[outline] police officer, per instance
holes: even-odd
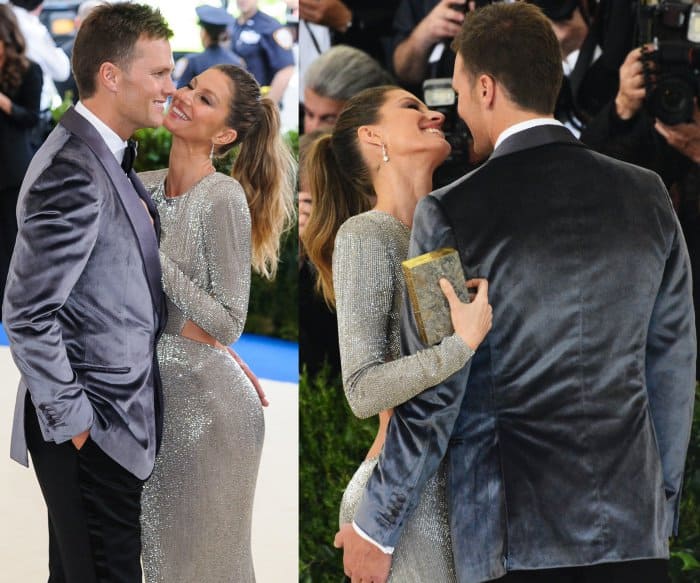
[[[244,59],[249,70],[261,86],[271,86],[268,95],[274,102],[279,103],[294,71],[294,57],[291,49],[293,41],[291,33],[272,17],[258,10],[258,0],[236,0],[241,13],[233,26],[232,49]]]
[[[219,64],[230,64],[244,67],[243,59],[228,48],[230,37],[227,29],[235,23],[235,19],[225,9],[212,6],[204,5],[196,8],[196,12],[199,19],[201,40],[205,48],[202,53],[191,54],[179,60],[176,66],[174,74],[177,80],[177,88],[183,87],[188,84],[192,78],[198,75],[210,67]]]

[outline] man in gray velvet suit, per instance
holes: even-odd
[[[143,5],[122,3],[97,8],[82,24],[73,50],[73,68],[82,101],[67,112],[32,161],[22,186],[18,208],[19,231],[5,294],[4,313],[12,354],[21,375],[13,427],[11,456],[26,466],[28,449],[49,511],[49,582],[90,583],[100,581],[140,583],[140,499],[143,483],[152,470],[161,432],[162,409],[159,377],[153,348],[165,318],[158,250],[158,219],[153,204],[133,171],[121,165],[131,151],[126,141],[138,127],[161,125],[166,101],[173,92],[170,31],[159,12]]]
[[[344,547],[346,572],[356,581],[384,582],[394,547],[424,485],[446,455],[448,466],[447,491],[456,574],[461,583],[489,581],[578,583],[667,582],[668,539],[677,529],[680,492],[694,399],[696,343],[689,263],[685,242],[666,189],[656,174],[591,152],[551,116],[562,76],[560,50],[549,23],[533,4],[496,3],[468,15],[455,44],[457,55],[453,83],[458,95],[458,111],[471,130],[477,151],[491,156],[479,169],[421,200],[415,213],[410,252],[411,256],[445,246],[458,247],[466,276],[488,278],[494,326],[467,368],[396,409],[378,465],[370,479],[352,525],[343,525],[336,542]],[[405,315],[405,341],[411,353],[422,348],[410,314]]]

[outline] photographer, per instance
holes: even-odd
[[[527,0],[539,7],[549,20],[561,48],[564,78],[554,115],[577,136],[586,125],[616,94],[618,87],[618,70],[633,42],[632,36],[633,10],[632,2],[605,0],[595,3],[578,0]]]
[[[698,152],[700,133],[699,111],[697,101],[695,105],[695,121],[671,126],[663,123],[651,115],[644,105],[647,95],[642,60],[643,50],[652,51],[654,45],[645,45],[644,49],[638,47],[629,53],[619,71],[619,89],[615,97],[589,124],[580,137],[582,141],[600,152],[653,170],[659,174],[668,188],[682,180],[694,164],[700,163]]]
[[[700,107],[696,104],[692,122],[669,126],[657,120],[654,126],[657,132],[661,134],[669,145],[697,164],[700,164]]]
[[[692,121],[671,125],[663,123],[653,115],[645,105],[648,96],[644,74],[643,53],[654,50],[654,45],[647,44],[630,52],[621,67],[619,73],[619,90],[615,97],[588,126],[581,135],[581,140],[594,149],[611,156],[652,170],[658,173],[669,189],[688,246],[693,277],[693,297],[696,308],[696,329],[700,326],[698,319],[700,312],[700,226],[700,108],[696,96]]]
[[[468,5],[467,0],[402,0],[394,18],[394,39],[393,66],[397,79],[405,86],[415,91],[425,78],[451,77],[454,66],[454,53],[450,48],[449,44],[461,28]]]
[[[331,36],[333,45],[343,44],[352,46],[362,50],[381,63],[386,65],[388,54],[388,46],[390,42],[387,32],[390,28],[398,0],[383,0],[379,3],[375,0],[299,0],[299,7],[300,18],[305,22],[328,27]]]

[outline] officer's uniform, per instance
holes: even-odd
[[[183,72],[178,79],[177,84],[178,89],[188,84],[193,78],[212,66],[220,64],[230,64],[245,67],[241,58],[230,50],[213,44],[212,46],[206,48],[202,53],[189,55],[185,57],[186,61]]]
[[[237,21],[233,24],[232,37],[232,50],[243,58],[248,69],[261,86],[269,85],[277,72],[286,67],[294,64],[292,49],[293,39],[288,30],[272,17],[258,10],[253,16],[242,24]]]
[[[241,57],[229,49],[214,43],[208,47],[201,53],[193,53],[179,60],[176,66],[174,75],[177,80],[177,88],[183,87],[188,84],[193,78],[212,66],[222,64],[229,64],[244,67],[244,62]],[[226,27],[233,25],[235,19],[224,9],[206,5],[197,7],[196,11],[200,25],[208,25]]]

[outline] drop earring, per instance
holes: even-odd
[[[385,163],[388,163],[390,159],[389,158],[386,146],[383,142],[381,146],[382,148],[382,158]]]
[[[213,162],[214,150],[214,144],[212,141],[212,144],[209,157],[211,162]]]

